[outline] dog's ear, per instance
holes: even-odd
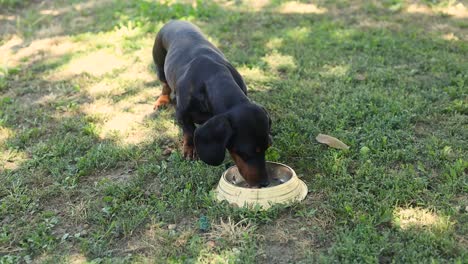
[[[224,159],[226,146],[233,133],[232,128],[229,121],[225,115],[219,115],[209,119],[206,123],[199,127],[195,131],[194,138],[194,142],[197,153],[201,160],[210,165],[216,166],[221,164]]]
[[[270,116],[268,112],[265,107],[264,107],[260,105],[258,105],[265,113],[268,118],[269,127],[269,131],[271,129],[272,121]]]
[[[268,118],[268,147],[270,147],[273,143],[273,139],[271,135],[271,131],[272,121],[270,116],[268,112],[265,107],[261,106],[260,106],[263,110]]]

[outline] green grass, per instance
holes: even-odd
[[[467,27],[463,17],[444,13],[454,1],[420,1],[429,12],[413,13],[407,11],[408,1],[318,1],[317,6],[284,7],[287,1],[266,1],[264,6],[236,1],[198,1],[194,4],[181,1],[172,4],[156,1],[91,1],[61,0],[40,2],[0,1],[0,22],[4,26],[0,35],[0,263],[35,262],[46,263],[68,262],[119,263],[143,262],[182,263],[333,263],[465,263],[467,258],[468,160],[468,62]],[[174,120],[174,108],[152,113],[152,105],[161,88],[154,72],[151,49],[157,30],[169,19],[184,19],[196,23],[242,73],[248,84],[250,97],[265,106],[272,116],[274,145],[267,153],[268,160],[283,162],[293,167],[307,184],[310,192],[305,201],[289,207],[276,206],[267,211],[238,208],[214,201],[213,191],[223,170],[233,162],[227,159],[219,168],[183,160],[180,151],[180,131]],[[315,142],[318,133],[333,135],[349,145],[350,151],[333,150]],[[283,10],[311,12],[288,13]]]

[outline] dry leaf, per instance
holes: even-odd
[[[344,143],[338,139],[334,137],[327,135],[323,134],[319,134],[316,138],[316,140],[320,143],[328,145],[330,147],[332,147],[338,149],[342,149],[346,150],[349,149],[349,146],[348,146]]]

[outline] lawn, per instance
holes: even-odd
[[[468,243],[468,4],[455,1],[406,1],[400,0],[366,1],[224,1],[74,0],[40,1],[0,0],[0,263],[34,262],[39,263],[294,263],[467,263]],[[198,25],[213,43],[217,45],[245,78],[251,98],[268,109],[273,121],[273,142],[266,159],[289,164],[307,184],[310,192],[304,201],[288,207],[276,206],[267,211],[240,209],[213,200],[213,191],[223,170],[234,163],[228,159],[218,168],[183,159],[181,153],[181,131],[175,122],[173,106],[153,113],[152,105],[161,89],[154,70],[151,54],[154,37],[164,23],[173,18],[188,20]],[[318,133],[335,136],[350,146],[349,151],[332,149],[314,141]]]

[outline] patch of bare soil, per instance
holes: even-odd
[[[137,253],[145,259],[149,263],[158,263],[162,261],[159,257],[171,255],[175,252],[183,252],[188,245],[190,240],[196,232],[192,225],[197,220],[193,219],[185,219],[178,223],[162,223],[153,219],[143,227],[138,229],[130,236],[118,242],[115,246],[116,255],[124,256]]]
[[[331,243],[331,239],[329,235],[332,230],[333,224],[335,220],[333,213],[328,209],[323,206],[324,194],[316,193],[318,194],[310,194],[303,203],[305,210],[315,210],[315,212],[305,216],[297,217],[293,215],[286,215],[279,218],[274,223],[263,226],[258,230],[261,250],[257,259],[259,263],[293,263],[303,259],[312,254],[319,252]]]

